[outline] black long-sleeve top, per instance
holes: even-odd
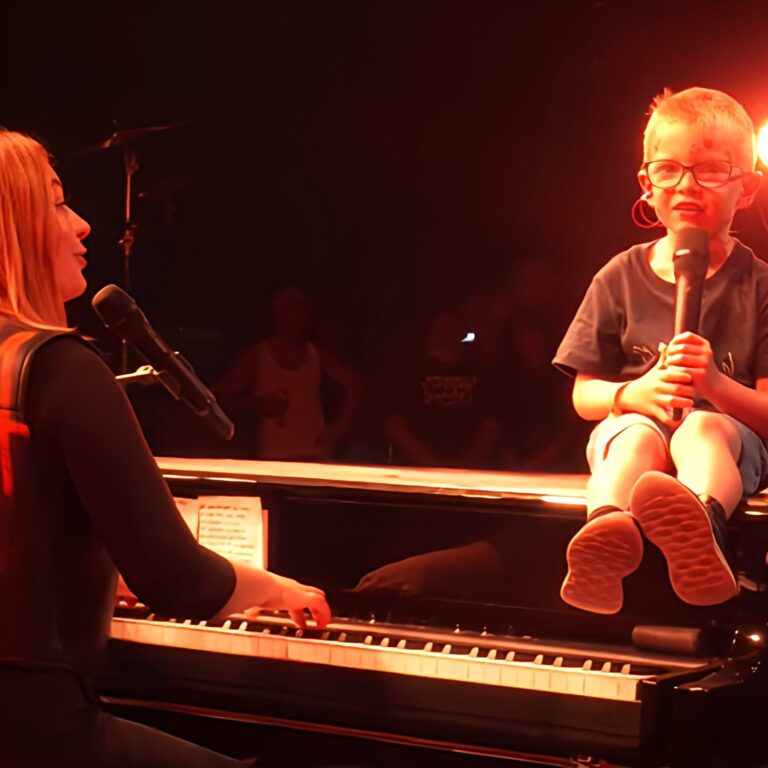
[[[22,416],[29,428],[29,439],[11,435],[12,445],[14,493],[0,503],[0,599],[5,617],[0,624],[0,663],[28,666],[71,666],[88,669],[106,640],[114,603],[115,565],[135,593],[156,611],[193,618],[208,618],[225,605],[235,587],[235,573],[230,563],[197,543],[184,522],[148,448],[128,400],[99,356],[77,338],[58,336],[41,346],[32,358]]]

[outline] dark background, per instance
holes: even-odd
[[[648,103],[664,87],[710,86],[728,91],[744,104],[759,126],[768,116],[768,12],[763,2],[632,2],[620,0],[416,2],[222,2],[140,3],[6,2],[0,6],[0,123],[41,136],[57,155],[71,204],[92,223],[88,274],[91,294],[106,282],[124,282],[119,248],[124,167],[119,149],[77,154],[111,135],[114,119],[123,127],[177,124],[136,144],[141,168],[135,177],[137,238],[131,269],[131,289],[155,325],[209,377],[214,377],[242,344],[267,332],[266,297],[277,284],[298,280],[316,300],[319,336],[367,378],[370,392],[345,451],[347,461],[386,461],[379,428],[386,377],[421,336],[426,318],[444,306],[462,310],[504,377],[502,410],[510,467],[519,462],[525,435],[564,443],[551,469],[583,469],[575,425],[557,426],[569,383],[547,365],[593,273],[614,253],[649,236],[632,225],[629,210],[638,193],[635,179]],[[737,234],[761,254],[768,254],[765,189],[754,208],[736,219]],[[84,297],[72,306],[72,319],[87,331],[102,336]],[[183,452],[184,431],[163,448]]]

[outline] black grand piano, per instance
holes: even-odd
[[[299,629],[285,616],[264,613],[256,620],[237,615],[218,623],[194,623],[181,616],[160,616],[141,606],[116,610],[106,661],[96,684],[111,711],[158,726],[234,755],[258,755],[263,766],[519,766],[747,766],[768,764],[768,729],[762,724],[768,699],[765,554],[768,549],[768,497],[755,496],[734,516],[729,532],[738,563],[741,595],[725,605],[704,609],[683,605],[670,590],[661,553],[648,543],[642,567],[625,581],[625,610],[614,616],[596,616],[572,609],[559,601],[566,543],[583,522],[585,477],[224,460],[162,459],[158,462],[175,496],[258,496],[269,513],[269,568],[325,589],[335,616],[330,627]]]

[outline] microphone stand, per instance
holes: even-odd
[[[142,365],[132,373],[121,374],[116,376],[115,380],[122,385],[137,383],[144,385],[148,385],[156,383],[160,383],[160,374],[150,365]]]

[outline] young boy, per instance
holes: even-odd
[[[591,471],[587,492],[588,521],[570,542],[567,552],[569,570],[560,596],[572,606],[600,613],[615,613],[623,606],[622,579],[638,567],[642,557],[642,533],[664,553],[674,591],[685,603],[711,606],[733,597],[739,589],[725,557],[723,535],[726,521],[743,495],[755,493],[768,479],[768,266],[729,233],[735,213],[751,205],[762,177],[754,171],[754,127],[744,108],[730,96],[712,89],[692,88],[674,94],[668,90],[654,100],[643,141],[644,161],[638,173],[643,203],[650,204],[666,234],[653,242],[635,246],[611,259],[596,275],[552,362],[575,379],[572,402],[581,418],[598,421],[586,449]],[[704,285],[699,333],[674,334],[675,281],[673,263],[678,232],[691,227],[707,232],[710,260]]]

